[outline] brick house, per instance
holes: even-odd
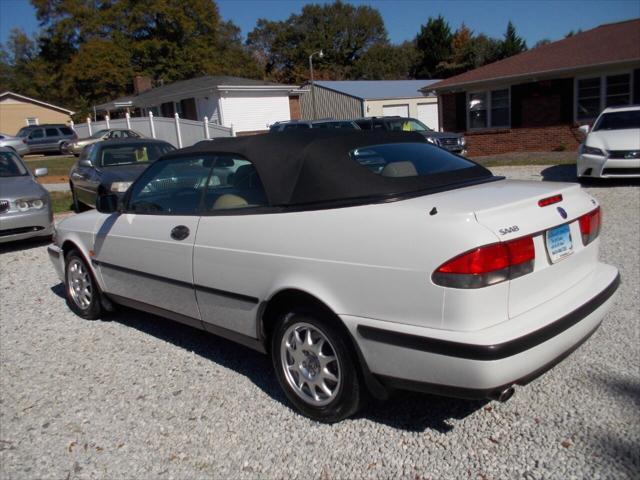
[[[583,138],[576,127],[591,123],[606,106],[640,103],[640,18],[628,21],[604,25],[444,80],[427,88],[437,93],[441,118],[439,123],[445,131],[465,132],[470,156],[476,156],[521,151],[576,150]]]

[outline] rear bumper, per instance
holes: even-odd
[[[343,317],[362,353],[369,370],[387,385],[397,387],[465,398],[493,398],[496,392],[515,384],[525,384],[550,369],[576,349],[596,331],[609,307],[620,282],[617,269],[600,263],[598,268],[577,286],[583,300],[576,303],[576,294],[567,301],[563,297],[552,299],[540,308],[536,308],[510,320],[481,331],[467,332],[436,331],[424,328],[390,323],[354,317]],[[556,312],[555,320],[549,322],[550,312]],[[526,326],[527,331],[521,331],[521,326]],[[424,334],[431,330],[431,335]]]
[[[622,159],[616,158],[614,159],[606,157],[585,154],[581,154],[578,159],[577,166],[577,177],[617,178],[621,178],[640,177],[640,158],[636,159]]]

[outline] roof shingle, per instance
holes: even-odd
[[[444,80],[428,88],[438,91],[488,81],[512,77],[522,77],[583,68],[591,66],[640,61],[640,18],[621,22],[603,25],[558,41],[529,50],[519,54],[478,68]]]

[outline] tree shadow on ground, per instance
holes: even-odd
[[[191,352],[246,377],[271,398],[287,408],[292,408],[277,382],[269,357],[243,346],[206,332],[147,313],[126,308],[118,307],[117,311],[106,316],[104,320],[117,322],[127,327],[138,330]],[[483,407],[488,401],[474,401],[446,398],[411,392],[394,392],[388,401],[382,402],[372,400],[356,417],[387,425],[395,429],[418,432],[430,429],[445,433],[454,429],[449,420],[464,418]],[[52,292],[64,299],[64,286],[59,284],[51,288]]]
[[[567,182],[579,182],[576,173],[576,168],[575,164],[560,164],[546,168],[541,171],[541,175],[544,181]],[[640,186],[640,178],[583,178],[579,181],[584,187],[593,188],[623,187],[626,186]]]

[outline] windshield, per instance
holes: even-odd
[[[16,136],[19,137],[26,137],[33,129],[33,127],[22,127],[19,131]]]
[[[100,138],[106,134],[110,130],[104,129],[97,131],[90,136],[89,138],[96,139],[96,138]]]
[[[640,128],[640,110],[631,110],[629,111],[625,111],[606,113],[600,116],[600,117],[594,126],[593,131],[604,130],[636,129]]]
[[[420,121],[415,119],[405,118],[400,118],[398,119],[387,119],[386,121],[388,125],[388,130],[395,131],[413,131],[417,132],[426,131],[433,131]]]
[[[12,152],[0,151],[0,178],[9,177],[24,176],[28,174],[28,172],[16,154]]]
[[[350,152],[351,158],[374,173],[384,177],[414,177],[423,176],[475,167],[474,163],[466,159],[450,153],[445,150],[426,143],[395,143],[359,148]]]
[[[98,153],[98,165],[104,167],[109,167],[153,162],[166,153],[174,150],[174,147],[166,143],[134,143],[130,144],[104,147]]]

